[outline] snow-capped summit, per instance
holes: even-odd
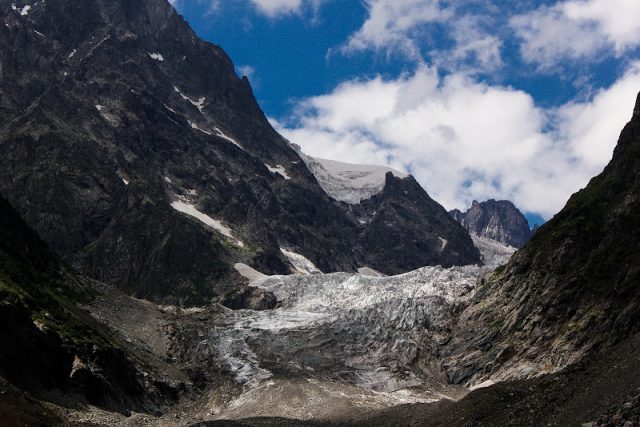
[[[405,178],[409,174],[384,166],[351,164],[332,160],[318,158],[302,155],[304,161],[328,195],[337,200],[351,204],[358,204],[362,201],[370,198],[383,190],[386,182],[385,177],[388,172],[399,178]]]

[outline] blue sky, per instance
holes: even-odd
[[[528,2],[469,0],[175,0],[174,4],[200,36],[223,47],[233,60],[240,74],[248,75],[261,106],[277,129],[286,137],[314,156],[358,163],[384,164],[413,173],[427,191],[447,208],[466,208],[473,199],[511,199],[532,218],[549,218],[562,207],[570,195],[583,186],[608,163],[620,129],[629,118],[640,86],[640,0],[544,0]]]

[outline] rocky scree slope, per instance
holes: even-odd
[[[531,376],[560,369],[597,350],[606,349],[640,330],[640,252],[637,247],[640,234],[637,213],[640,208],[640,95],[632,118],[622,132],[611,161],[601,174],[591,180],[588,186],[571,197],[564,209],[538,231],[527,245],[515,254],[504,268],[499,269],[486,281],[469,308],[462,313],[448,357],[444,362],[452,382],[477,381],[490,377],[495,379]]]
[[[491,239],[519,249],[528,242],[532,234],[528,222],[524,216],[510,201],[504,200],[498,201],[492,199],[480,203],[474,200],[471,207],[464,213],[457,209],[450,211],[450,214],[466,229],[472,234]]]
[[[306,256],[322,271],[352,271],[361,266],[379,266],[388,245],[375,241],[373,229],[384,230],[391,239],[410,239],[394,243],[394,256],[386,259],[389,271],[404,271],[429,264],[460,265],[478,263],[480,258],[468,234],[453,221],[409,216],[435,210],[438,205],[423,194],[415,208],[395,211],[403,217],[390,218],[392,201],[379,209],[364,209],[358,214],[327,196],[292,146],[274,131],[256,103],[247,79],[239,79],[229,58],[222,49],[199,39],[166,0],[49,0],[45,2],[0,0],[0,141],[0,190],[47,243],[78,271],[141,297],[184,304],[202,303],[224,294],[240,280],[231,267],[240,261],[267,273],[288,273],[291,267],[280,247]],[[411,179],[400,184],[423,193]],[[415,230],[427,243],[410,240]],[[403,195],[395,192],[394,201]]]
[[[78,305],[92,300],[96,294],[93,284],[72,274],[21,219],[5,199],[0,197],[0,322],[3,326],[0,331],[0,413],[5,422],[19,416],[20,406],[32,407],[35,403],[24,402],[24,396],[47,400],[75,408],[90,404],[112,411],[126,413],[132,409],[145,412],[146,405],[165,400],[157,387],[144,381],[139,366],[146,365],[141,361],[132,359],[121,342]]]

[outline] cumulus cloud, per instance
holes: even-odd
[[[399,55],[418,63],[429,62],[445,69],[464,70],[468,73],[495,70],[503,65],[501,54],[503,40],[496,34],[498,9],[491,7],[484,7],[480,13],[477,9],[471,11],[468,6],[475,1],[451,0],[447,1],[435,0],[364,0],[369,14],[360,28],[350,36],[340,49],[342,53],[350,54],[367,50],[383,53],[388,56]],[[443,50],[442,45],[451,45]]]
[[[301,14],[306,10],[311,10],[315,16],[323,0],[250,0],[251,4],[255,7],[257,11],[270,18],[278,18],[284,16],[295,14]]]
[[[260,13],[270,18],[276,18],[288,15],[301,13],[307,7],[317,10],[322,0],[234,0],[237,2],[243,2],[248,3]],[[220,0],[168,0],[173,6],[181,6],[188,1],[195,1],[204,4],[208,3],[208,8],[210,13],[217,11],[222,5]]]
[[[595,59],[611,53],[619,56],[629,49],[637,48],[640,44],[640,3],[636,0],[571,0],[560,2],[552,6],[544,6],[530,12],[516,16],[511,19],[510,25],[521,42],[521,55],[529,62],[539,64],[542,69],[552,69],[562,58],[581,59]]]
[[[453,14],[451,10],[442,5],[439,0],[407,0],[403,1],[385,0],[365,0],[368,11],[368,17],[360,29],[351,36],[344,47],[343,51],[355,51],[369,49],[391,51],[397,50],[412,58],[421,58],[421,53],[415,38],[417,33],[423,25],[427,24],[447,21]]]
[[[586,184],[609,160],[619,132],[630,116],[640,84],[640,65],[635,64],[614,85],[597,93],[589,102],[568,104],[552,110],[541,109],[527,93],[507,87],[492,86],[475,81],[462,74],[439,75],[435,69],[423,66],[414,73],[387,81],[380,77],[343,83],[328,94],[299,101],[294,124],[274,123],[280,132],[310,155],[355,163],[384,164],[411,172],[435,199],[448,208],[466,208],[473,199],[482,200],[492,198],[510,199],[527,212],[536,213],[548,218],[560,209],[571,194]]]
[[[285,14],[289,14],[299,12],[301,9],[303,4],[303,0],[251,0],[251,3],[267,16],[274,17]]]

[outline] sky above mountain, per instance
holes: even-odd
[[[542,0],[526,2],[477,0],[173,0],[174,5],[200,36],[223,47],[234,61],[239,75],[248,75],[261,106],[276,128],[310,155],[354,163],[383,164],[412,173],[434,198],[448,208],[466,209],[473,199],[510,199],[534,221],[549,218],[563,207],[570,195],[599,173],[610,159],[620,131],[631,116],[640,81],[640,0]]]

